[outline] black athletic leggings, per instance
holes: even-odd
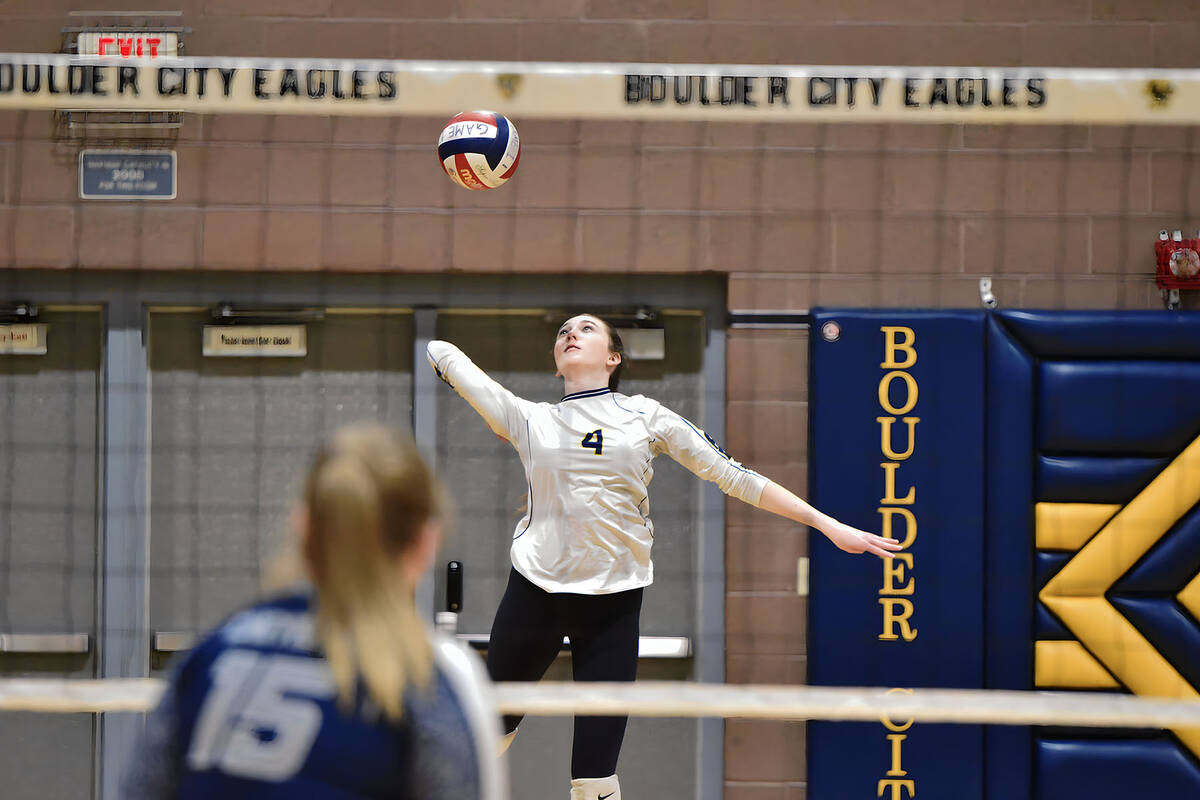
[[[529,581],[513,569],[492,627],[486,665],[493,681],[537,681],[543,676],[560,650],[564,635],[570,638],[574,679],[578,681],[632,681],[636,679],[640,612],[643,588],[604,595],[549,593]],[[599,778],[614,775],[628,717],[575,717],[571,772],[573,778]],[[504,716],[505,732],[516,730],[522,716]]]

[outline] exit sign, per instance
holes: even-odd
[[[77,51],[79,55],[118,58],[147,58],[170,57],[178,55],[178,34],[173,32],[129,31],[89,31],[78,34]]]

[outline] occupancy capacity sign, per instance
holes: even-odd
[[[177,158],[174,151],[83,150],[79,156],[79,193],[81,199],[151,199],[170,200],[176,197]]]

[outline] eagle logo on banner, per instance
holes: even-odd
[[[1171,97],[1175,90],[1170,81],[1155,79],[1147,82],[1146,88],[1146,92],[1150,99],[1152,108],[1165,108],[1168,104]]]
[[[522,80],[522,75],[514,73],[503,73],[496,76],[496,80],[500,91],[508,101],[513,99],[520,87]]]

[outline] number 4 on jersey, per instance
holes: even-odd
[[[593,449],[595,454],[598,455],[602,454],[603,439],[602,429],[598,429],[587,434],[581,441],[581,447]]]

